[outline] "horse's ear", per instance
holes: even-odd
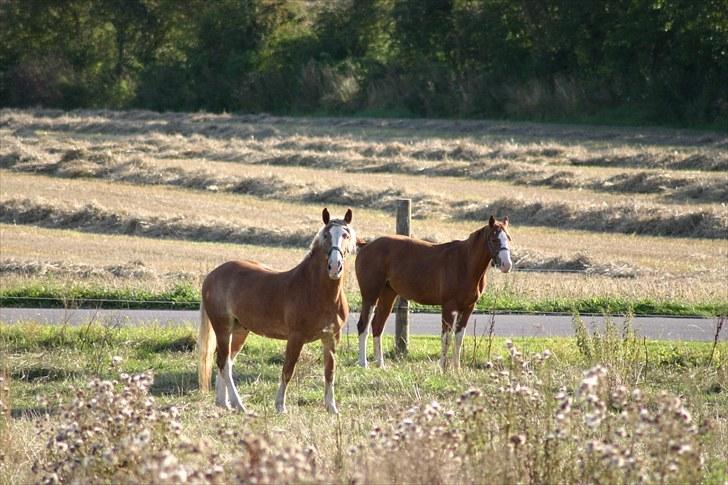
[[[324,224],[328,224],[329,220],[330,220],[330,216],[329,212],[327,208],[324,208],[322,214],[322,219]]]
[[[489,227],[492,228],[494,227],[496,221],[494,216],[492,215],[491,214],[489,221]]]
[[[352,210],[349,208],[346,213],[344,219],[347,224],[351,223],[352,219]]]
[[[509,220],[508,216],[505,216],[503,220],[503,226],[508,228]]]

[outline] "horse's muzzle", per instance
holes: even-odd
[[[500,265],[499,266],[500,271],[504,273],[509,273],[512,268],[512,263],[509,261],[502,261]]]
[[[336,280],[340,279],[343,273],[343,261],[336,261],[328,264],[328,275],[332,280]]]

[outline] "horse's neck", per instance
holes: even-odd
[[[479,281],[483,276],[491,260],[491,256],[487,241],[487,227],[484,227],[471,234],[466,242],[466,246],[465,257],[469,260],[467,265],[471,278],[475,281]]]
[[[320,246],[316,245],[298,266],[295,270],[304,280],[309,289],[315,292],[320,292],[322,296],[330,297],[337,301],[343,295],[342,286],[344,275],[338,280],[332,280],[328,274],[323,252]]]

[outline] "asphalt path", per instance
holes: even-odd
[[[199,318],[199,310],[121,310],[0,308],[0,323],[7,324],[31,321],[46,324],[86,325],[90,322],[111,326],[144,325],[155,324],[164,326],[177,325],[197,325]],[[714,341],[718,320],[714,318],[655,317],[635,317],[632,322],[633,327],[638,335],[657,340],[677,340]],[[495,314],[494,335],[505,337],[558,337],[573,336],[572,317],[566,315],[516,314]],[[440,314],[412,313],[410,317],[410,335],[441,335]],[[466,333],[480,335],[488,332],[492,316],[488,314],[473,314]],[[588,329],[604,329],[604,316],[581,316]],[[359,313],[351,313],[343,333],[357,335],[356,325]],[[384,330],[385,334],[394,334],[395,325],[393,313],[389,318]],[[728,339],[728,330],[725,325],[718,339],[724,341]],[[619,330],[624,322],[622,317],[612,317]]]

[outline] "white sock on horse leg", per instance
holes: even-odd
[[[368,329],[359,335],[359,358],[358,362],[361,367],[367,367],[368,364],[366,350],[368,334]]]
[[[223,370],[226,378],[226,385],[227,392],[231,402],[233,408],[241,410],[245,410],[235,385],[232,373],[232,363],[229,357]]]
[[[374,354],[375,362],[378,367],[383,368],[384,366],[383,354],[382,349],[381,336],[373,336],[374,350]]]
[[[464,338],[465,328],[463,328],[457,332],[456,331],[455,338],[455,345],[453,355],[453,369],[460,369],[460,360],[463,338]]]
[[[215,385],[216,393],[216,404],[221,407],[228,408],[230,407],[227,388],[226,379],[223,371],[218,368],[218,373],[216,377]]]
[[[334,390],[334,385],[333,381],[325,381],[325,406],[328,412],[332,414],[338,414],[338,412],[335,401]]]
[[[285,403],[286,399],[286,391],[287,385],[282,377],[281,379],[275,402],[276,407],[276,411],[281,414],[286,412],[286,407]]]

